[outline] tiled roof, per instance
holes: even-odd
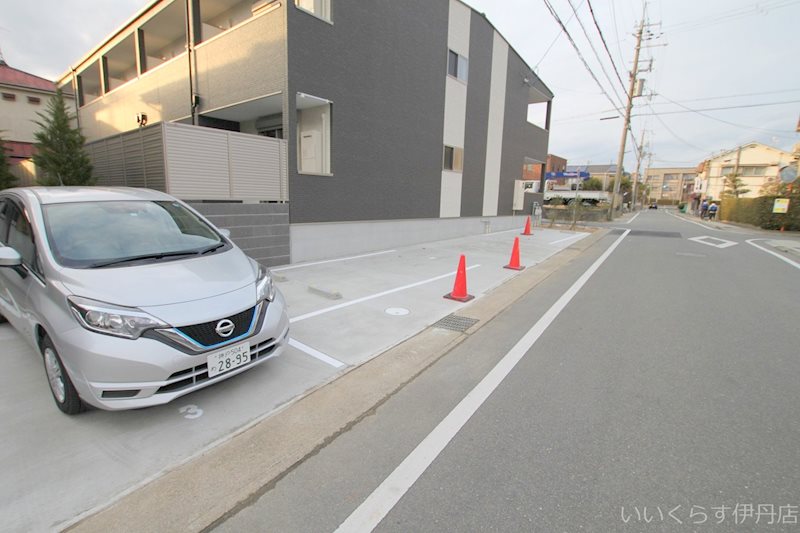
[[[0,60],[0,85],[8,85],[46,91],[54,93],[56,89],[55,83],[45,79],[8,66],[4,61]]]

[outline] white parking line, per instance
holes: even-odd
[[[550,242],[549,244],[556,244],[570,240],[571,240],[578,237],[582,238],[587,236],[588,234],[584,233],[580,233],[580,234],[573,235],[569,237],[555,241]]]
[[[294,338],[290,338],[289,343],[290,345],[327,364],[336,368],[341,368],[347,365],[346,364],[298,341]]]
[[[624,239],[631,230],[626,230],[558,300],[482,380],[366,499],[335,531],[344,533],[372,531],[386,516],[409,489],[433,462],[453,438],[513,369],[554,320]]]
[[[282,271],[306,267],[335,262],[345,261],[349,260],[375,256],[395,252],[397,251],[393,249],[384,251],[361,255],[327,260],[316,262],[300,264],[277,268],[270,268],[272,272]]]
[[[752,241],[759,240],[766,240],[764,239],[751,239],[746,241],[749,244],[757,248],[778,258],[796,268],[800,270],[800,264],[789,259],[775,252],[758,245]]]
[[[391,294],[419,286],[436,281],[455,275],[457,271],[453,271],[446,274],[424,280],[360,298],[301,315],[296,317],[290,318],[290,324],[311,318],[360,303]],[[466,268],[467,271],[480,267],[482,265],[474,265]]]

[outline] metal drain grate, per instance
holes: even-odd
[[[450,314],[432,325],[434,327],[460,332],[464,332],[480,320],[472,318]]]

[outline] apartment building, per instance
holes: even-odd
[[[523,178],[530,165],[543,165],[547,154],[552,93],[484,16],[458,0],[359,1],[351,0],[159,0],[146,7],[69,69],[58,83],[76,94],[77,112],[101,183],[147,185],[195,202],[227,202],[232,214],[236,204],[278,202],[288,215],[292,261],[386,247],[375,240],[375,224],[392,221],[408,239],[453,236],[483,229],[480,218],[490,217],[498,229],[511,222],[514,182]],[[286,243],[282,243],[278,259],[261,256],[267,262],[283,261]]]
[[[744,198],[754,198],[762,195],[765,186],[780,181],[779,173],[782,168],[790,164],[795,159],[791,153],[761,143],[753,142],[729,150],[707,160],[700,164],[695,185],[695,191],[699,193],[698,198],[719,201],[726,188],[726,177],[736,175],[741,179],[742,185],[748,192],[740,196]]]
[[[12,67],[0,55],[0,134],[3,138],[12,174],[16,176],[20,186],[35,184],[36,171],[31,158],[34,153],[35,133],[39,128],[35,123],[42,120],[38,114],[45,111],[48,101],[56,93],[56,85],[51,81]],[[69,96],[66,105],[71,106]]]
[[[677,203],[688,201],[693,193],[697,174],[696,169],[692,167],[668,167],[658,168],[652,167],[645,170],[645,179],[644,186],[649,188],[649,201],[665,201]]]

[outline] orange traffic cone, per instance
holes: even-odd
[[[531,226],[531,218],[532,217],[528,216],[526,222],[524,230],[522,234],[520,235],[524,235],[528,236],[532,235]]]
[[[518,237],[515,237],[514,243],[510,260],[510,263],[503,268],[521,271],[526,267],[520,265],[519,239]]]
[[[474,296],[467,294],[467,288],[466,275],[465,256],[461,254],[460,258],[455,282],[453,290],[451,293],[444,295],[444,298],[450,299],[462,302],[466,302],[472,300]]]

